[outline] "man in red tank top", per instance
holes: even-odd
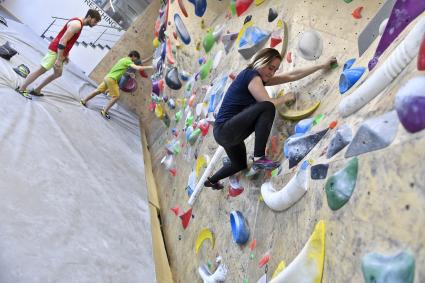
[[[48,52],[41,61],[41,67],[37,70],[29,75],[21,86],[16,89],[20,94],[29,99],[31,99],[31,95],[38,96],[43,96],[41,89],[45,86],[62,75],[63,63],[68,61],[68,56],[69,52],[81,33],[83,26],[87,26],[94,27],[101,19],[100,13],[96,10],[90,9],[84,18],[73,18],[68,21],[50,44]],[[54,73],[48,77],[36,88],[28,92],[27,89],[28,85],[35,81],[39,77],[53,67]]]

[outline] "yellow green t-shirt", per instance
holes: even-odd
[[[117,81],[119,81],[122,75],[124,74],[128,67],[130,67],[133,63],[130,57],[125,57],[121,59],[120,59],[110,70],[106,76],[107,77],[112,78]]]

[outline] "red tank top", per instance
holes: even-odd
[[[48,48],[50,50],[57,53],[58,47],[59,42],[67,30],[67,26],[69,22],[75,20],[79,20],[81,24],[81,28],[79,32],[73,35],[70,40],[69,39],[67,43],[63,53],[64,56],[67,56],[72,47],[80,35],[82,30],[83,24],[83,22],[78,18],[71,18],[64,26],[58,34],[51,42]]]

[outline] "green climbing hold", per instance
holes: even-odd
[[[414,283],[415,265],[415,260],[413,256],[406,252],[400,252],[399,254],[392,256],[388,256],[376,253],[370,253],[365,255],[362,260],[362,269],[365,283],[385,283],[389,282],[394,283]]]
[[[208,61],[202,66],[200,70],[200,74],[201,80],[202,80],[206,79],[210,72],[213,64],[213,60],[212,59],[208,59]]]
[[[248,279],[245,278],[243,281],[243,283],[249,283]]]
[[[206,53],[207,53],[211,50],[213,46],[215,41],[214,39],[213,32],[210,30],[209,30],[203,40],[203,47]]]
[[[179,111],[175,113],[175,117],[176,123],[178,123],[182,116],[182,110]]]
[[[348,162],[345,168],[337,172],[327,180],[325,187],[327,197],[328,205],[334,211],[339,209],[347,203],[351,196],[355,188],[358,170],[358,159],[359,158],[355,157]]]
[[[333,62],[331,65],[331,69],[335,69],[339,67],[338,63],[337,62]]]
[[[313,125],[316,125],[325,117],[324,114],[321,114],[317,115],[315,118],[314,116]]]
[[[201,130],[198,128],[196,128],[190,135],[188,141],[191,145],[194,145],[201,133]]]
[[[236,0],[231,0],[230,7],[232,15],[233,16],[237,15],[236,14]]]
[[[345,3],[350,3],[354,0],[344,0]]]
[[[187,117],[186,118],[185,122],[185,126],[188,127],[192,125],[193,123],[193,121],[194,117],[192,113],[189,113]]]

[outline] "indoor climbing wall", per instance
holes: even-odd
[[[202,282],[201,276],[219,283],[222,276],[228,282],[256,282],[267,277],[270,282],[387,282],[385,278],[396,278],[400,282],[421,282],[425,280],[424,265],[425,196],[421,173],[425,171],[425,166],[421,161],[425,156],[424,108],[413,107],[423,104],[422,81],[409,81],[424,74],[417,69],[419,42],[425,32],[421,7],[397,9],[394,14],[410,19],[410,23],[380,56],[378,64],[370,72],[368,66],[381,39],[376,27],[373,33],[376,38],[359,58],[358,37],[385,5],[385,1],[335,0],[295,1],[175,1],[155,8],[158,24],[153,25],[149,42],[155,46],[154,57],[155,72],[152,77],[152,96],[149,82],[145,83],[134,99],[129,96],[122,101],[141,115],[141,123],[146,131],[160,200],[162,227],[175,282]],[[272,42],[285,55],[279,71],[288,71],[321,63],[333,55],[337,57],[339,65],[326,72],[320,71],[299,81],[268,89],[272,97],[281,92],[295,92],[298,100],[293,106],[279,108],[267,149],[269,154],[281,162],[281,170],[257,173],[250,170],[224,181],[225,190],[219,191],[203,188],[192,205],[188,205],[189,197],[218,149],[208,125],[219,106],[219,100],[236,74],[247,64],[249,58],[259,47],[269,47]],[[391,33],[393,26],[381,26],[383,37]],[[253,138],[246,140],[248,155],[252,154]],[[211,170],[216,171],[224,161],[221,156]],[[389,22],[401,23],[391,14]],[[122,41],[117,49],[125,46],[128,41]],[[166,12],[169,18],[163,23]],[[403,51],[396,51],[401,44]],[[408,3],[413,1],[392,1]]]

